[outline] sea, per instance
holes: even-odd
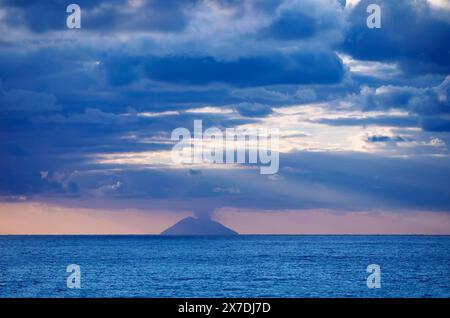
[[[176,297],[403,297],[450,297],[450,236],[418,236],[308,235],[289,236],[243,235],[228,237],[174,237],[126,235],[122,236],[0,236],[0,297]]]

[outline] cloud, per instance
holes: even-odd
[[[279,39],[284,40],[288,40],[308,38],[313,37],[317,32],[318,26],[318,22],[314,17],[301,12],[292,12],[288,11],[277,18],[267,30],[267,35]]]
[[[378,1],[382,9],[382,29],[369,29],[366,25],[366,19],[368,15],[366,11],[367,6],[373,2],[369,0],[362,0],[350,10],[347,20],[349,25],[342,48],[347,53],[360,60],[384,61],[395,61],[399,62],[401,69],[408,74],[438,73],[446,75],[450,73],[450,45],[447,40],[450,36],[450,22],[437,18],[429,2],[425,0],[413,1],[406,0],[392,1]]]
[[[425,1],[382,1],[383,19],[381,30],[368,30],[365,23],[367,0],[351,6],[329,0],[284,1],[80,1],[83,12],[82,30],[66,30],[65,25],[65,4],[59,1],[2,1],[0,56],[0,140],[0,195],[45,201],[56,198],[74,199],[66,205],[99,202],[112,209],[121,202],[134,206],[145,204],[170,209],[206,213],[225,206],[262,210],[323,208],[338,212],[380,209],[450,210],[448,146],[450,141],[448,19]],[[192,129],[193,119],[202,119],[205,127],[281,127],[281,149],[280,173],[270,178],[260,176],[254,166],[175,167],[170,164],[171,130],[178,127]]]
[[[0,111],[6,112],[4,111],[14,112],[18,111],[35,112],[43,112],[59,110],[62,108],[57,102],[55,96],[51,94],[32,91],[21,89],[13,89],[6,91],[3,88],[0,82]]]
[[[333,30],[338,30],[342,29],[343,22],[341,6],[335,1],[319,0],[321,1],[287,1],[282,3],[279,7],[276,17],[269,26],[261,31],[263,35],[283,41],[300,40],[310,39],[318,36],[325,32]]]
[[[381,143],[388,142],[402,142],[406,140],[400,136],[394,136],[376,135],[370,135],[372,136],[367,136],[366,141],[369,142],[374,143],[383,142]]]
[[[421,126],[424,130],[436,132],[449,132],[450,130],[450,118],[430,117],[425,117],[421,119]]]
[[[263,117],[268,115],[272,113],[272,110],[270,106],[262,104],[256,103],[240,103],[235,106],[236,109],[240,115],[248,117]]]
[[[448,75],[440,84],[434,87],[418,87],[404,86],[384,85],[377,88],[363,87],[359,94],[349,96],[347,100],[354,105],[368,111],[386,109],[403,109],[418,117],[419,123],[423,129],[431,131],[448,131],[448,117],[450,113],[449,80]],[[411,124],[415,121],[414,117],[410,116]]]
[[[322,123],[327,125],[336,126],[367,126],[371,125],[374,126],[405,127],[418,127],[420,120],[418,116],[408,115],[401,116],[397,115],[379,115],[377,116],[368,116],[360,118],[351,117],[329,118],[324,118],[313,121],[313,122]]]
[[[185,28],[188,21],[187,14],[189,7],[199,1],[176,1],[172,0],[162,1],[129,1],[125,0],[101,1],[80,0],[76,2],[82,9],[82,28],[91,31],[111,32],[120,31],[140,30],[166,32],[180,31]],[[38,33],[66,30],[66,8],[69,3],[53,0],[44,2],[36,1],[2,1],[2,6],[5,11],[5,22],[11,27],[25,27],[34,32]]]
[[[170,56],[149,58],[145,63],[145,73],[151,79],[164,82],[193,85],[202,85],[214,83],[222,83],[239,86],[257,86],[283,84],[310,84],[315,83],[326,84],[339,82],[343,78],[344,71],[341,61],[336,54],[328,52],[310,52],[302,51],[286,55],[280,54],[244,57],[229,61],[222,61],[208,56],[202,57]]]
[[[354,153],[315,153],[301,152],[282,155],[280,159],[281,168],[275,182],[269,180],[250,167],[246,169],[206,169],[198,170],[190,169],[148,169],[141,167],[125,167],[117,164],[104,166],[98,165],[89,169],[74,162],[70,165],[66,164],[65,169],[78,171],[69,174],[56,171],[49,174],[53,181],[42,180],[39,171],[35,171],[35,183],[17,174],[1,174],[6,177],[19,177],[23,188],[15,188],[2,182],[0,191],[9,195],[24,195],[28,197],[45,201],[55,197],[70,198],[75,194],[82,199],[106,200],[113,207],[116,200],[126,200],[129,208],[136,207],[140,199],[157,202],[161,209],[180,209],[197,212],[199,205],[211,213],[215,209],[227,206],[260,210],[325,208],[339,211],[411,209],[441,211],[447,211],[450,206],[448,191],[449,187],[450,171],[445,157],[424,157],[411,160],[404,158],[394,158]],[[24,191],[23,184],[24,180],[28,189]],[[27,173],[33,172],[28,168]]]
[[[41,116],[36,118],[35,121],[41,123],[47,123],[70,124],[97,124],[101,125],[120,124],[132,123],[132,122],[137,120],[137,116],[136,112],[132,110],[129,112],[122,114],[107,113],[95,108],[87,108],[84,113],[65,116],[58,114],[47,116]]]

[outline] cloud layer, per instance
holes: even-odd
[[[382,29],[368,29],[366,6],[373,1],[295,0],[245,1],[216,0],[164,1],[77,1],[82,9],[82,29],[69,31],[65,25],[65,3],[58,1],[1,1],[0,8],[0,85],[0,195],[4,202],[26,201],[53,202],[68,206],[76,206],[101,200],[104,209],[113,209],[117,201],[145,210],[168,210],[207,214],[224,207],[259,210],[327,209],[338,212],[380,210],[387,211],[450,211],[450,165],[448,147],[450,140],[450,43],[450,9],[434,1],[376,1],[382,7]],[[255,167],[246,165],[194,167],[177,167],[170,162],[170,132],[177,127],[193,128],[194,119],[202,119],[204,127],[275,127],[281,130],[281,152],[280,173],[270,177],[260,175]]]

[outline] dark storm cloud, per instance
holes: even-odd
[[[216,83],[221,83],[239,86],[258,86],[282,84],[324,84],[337,83],[343,78],[344,70],[341,61],[335,53],[327,52],[308,52],[302,51],[287,55],[283,54],[274,54],[263,56],[242,57],[232,61],[222,61],[212,57],[169,56],[159,57],[135,57],[118,59],[116,58],[106,61],[106,71],[112,84],[127,84],[139,78],[144,74],[150,79],[170,83],[190,85],[202,85]]]
[[[406,140],[400,136],[394,136],[376,135],[371,135],[373,136],[368,136],[366,139],[367,142],[376,143],[395,142],[402,142]]]
[[[31,91],[20,89],[15,89],[7,91],[4,90],[0,81],[0,112],[5,111],[13,112],[18,111],[38,112],[53,111],[57,111],[61,109],[60,105],[56,104],[56,97],[50,94]]]
[[[433,116],[435,117],[426,117],[422,118],[421,123],[423,129],[428,131],[441,132],[450,132],[450,119],[448,118],[444,118]]]
[[[323,6],[328,6],[334,10],[317,10],[316,3],[309,1],[293,2],[286,6],[281,6],[276,17],[270,25],[261,31],[261,36],[275,39],[283,41],[306,40],[320,35],[321,33],[332,30],[338,30],[342,28],[341,20],[342,10],[337,3],[330,2],[322,2]]]
[[[229,205],[259,209],[304,208],[360,209],[397,208],[449,209],[450,172],[447,158],[422,157],[411,160],[359,154],[299,153],[282,154],[280,173],[271,180],[252,169],[145,169],[139,165],[99,164],[97,155],[170,150],[172,144],[167,143],[171,130],[178,127],[192,129],[193,119],[203,119],[205,127],[232,127],[239,124],[256,123],[274,114],[274,109],[288,105],[327,101],[334,106],[341,101],[350,102],[363,111],[384,111],[395,108],[409,112],[410,116],[381,116],[362,118],[313,118],[312,122],[335,126],[364,125],[403,127],[421,127],[425,130],[443,133],[450,130],[447,82],[442,80],[449,71],[448,23],[434,16],[424,1],[384,1],[382,30],[368,30],[365,23],[367,1],[363,1],[350,13],[347,30],[342,22],[347,11],[333,1],[214,1],[208,9],[198,10],[199,1],[145,1],[134,7],[127,1],[78,1],[83,11],[82,30],[77,33],[65,30],[65,1],[0,1],[5,15],[0,21],[2,29],[14,31],[3,36],[0,42],[0,195],[93,197],[100,196],[117,199],[135,199],[163,200],[167,205],[182,199],[192,211],[201,202],[211,209]],[[398,63],[409,76],[407,83],[404,74],[389,81],[353,76],[336,53],[337,48],[357,59]],[[233,115],[183,112],[189,108],[210,106],[234,108]],[[426,78],[415,79],[415,74],[440,73],[441,85],[422,85]],[[384,135],[374,135],[367,142],[401,142]],[[177,111],[176,115],[154,115],[163,111]],[[358,93],[362,85],[371,86]],[[195,20],[193,31],[188,29]]]
[[[399,86],[380,86],[375,92],[363,91],[362,95],[366,102],[365,107],[369,109],[403,108],[417,114],[426,115],[432,115],[450,113],[450,99],[447,92],[447,89],[440,91],[440,87],[432,88],[398,87]],[[448,80],[444,83],[447,87],[450,83]]]
[[[425,0],[412,1],[408,0],[390,1],[382,1],[362,0],[351,12],[347,20],[350,25],[345,37],[342,49],[357,59],[379,61],[399,61],[402,70],[409,74],[438,73],[446,75],[450,73],[450,27],[449,21],[439,18],[435,10],[431,8],[429,2]],[[381,5],[382,23],[381,29],[369,29],[366,25],[366,19],[368,15],[365,10],[370,3],[376,3]]]
[[[421,209],[439,211],[450,209],[450,171],[445,158],[424,157],[412,160],[353,153],[332,154],[328,153],[292,153],[282,155],[282,168],[276,178],[269,179],[265,176],[259,174],[257,170],[211,169],[196,170],[182,169],[138,169],[131,166],[126,168],[112,165],[108,169],[84,171],[63,174],[52,171],[48,177],[25,175],[21,175],[21,179],[27,180],[27,189],[22,185],[14,183],[14,189],[22,193],[26,190],[39,189],[36,194],[46,191],[58,195],[78,195],[82,197],[94,197],[101,194],[104,199],[120,200],[138,199],[154,200],[165,208],[179,208],[179,202],[184,202],[183,209],[194,211],[203,204],[211,211],[220,207],[229,206],[262,210],[327,208],[339,211],[349,211],[391,209]],[[132,200],[128,204],[134,205]]]
[[[241,116],[252,117],[264,117],[272,113],[272,108],[269,106],[264,104],[252,103],[240,103],[235,106],[235,108]]]
[[[448,117],[450,113],[450,77],[447,76],[439,85],[432,87],[395,86],[393,85],[381,86],[375,89],[363,88],[359,94],[350,96],[348,100],[356,105],[366,111],[379,110],[400,109],[408,111],[411,115],[407,118],[401,117],[397,123],[395,121],[393,117],[381,118],[350,119],[341,119],[321,120],[322,122],[336,125],[349,124],[353,125],[375,123],[389,123],[393,126],[405,126],[409,124],[413,125],[417,122],[424,130],[435,131],[448,131]]]
[[[414,208],[415,207],[438,209],[448,209],[450,205],[448,188],[441,187],[447,187],[449,182],[446,178],[450,176],[446,158],[439,158],[425,157],[412,160],[396,158],[384,158],[380,156],[361,154],[300,153],[288,155],[284,162],[284,166],[289,166],[293,169],[285,168],[284,172],[287,180],[299,178],[311,182],[316,182],[323,184],[325,188],[338,189],[343,193],[357,193],[362,200],[367,202],[367,206],[378,208],[385,206]]]
[[[77,171],[104,170],[106,166],[91,163],[98,154],[107,153],[111,154],[118,153],[170,150],[172,146],[170,142],[170,132],[177,127],[186,127],[192,130],[194,119],[198,119],[198,115],[186,113],[175,116],[147,117],[138,115],[132,108],[123,113],[110,113],[94,108],[88,108],[83,111],[75,113],[60,112],[52,113],[35,110],[30,112],[18,111],[0,112],[0,156],[1,160],[0,173],[0,194],[19,194],[32,195],[42,193],[56,193],[72,195],[75,189],[73,184],[70,191],[57,187],[53,181],[50,187],[47,180],[41,180],[40,173],[44,171],[63,172],[68,176]],[[228,127],[251,122],[253,120],[232,119],[220,114],[204,114],[202,118],[205,126]]]
[[[171,31],[180,31],[187,25],[186,11],[196,0],[180,1],[176,0],[154,1],[130,1],[124,0],[102,1],[81,0],[75,2],[82,8],[82,26],[84,30],[105,32],[139,30],[150,30],[166,32]],[[6,13],[6,23],[13,27],[24,27],[38,33],[66,29],[66,8],[71,2],[61,0],[41,1],[15,1],[4,0],[0,2]],[[132,6],[133,2],[137,5]]]
[[[417,116],[410,115],[408,116],[378,116],[361,118],[345,117],[341,118],[331,119],[326,118],[313,121],[311,122],[315,122],[333,126],[363,126],[374,125],[378,126],[401,127],[415,127],[419,126],[420,122],[420,118]]]
[[[276,19],[273,23],[266,31],[267,35],[278,39],[285,40],[292,40],[305,38],[309,38],[313,36],[317,33],[318,26],[317,23],[318,23],[314,17],[301,12],[291,12],[287,12]]]

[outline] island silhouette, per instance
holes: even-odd
[[[182,235],[191,236],[227,236],[238,235],[237,232],[225,226],[220,223],[205,217],[198,218],[190,217],[186,217],[165,230],[160,235],[173,236],[184,236]]]

